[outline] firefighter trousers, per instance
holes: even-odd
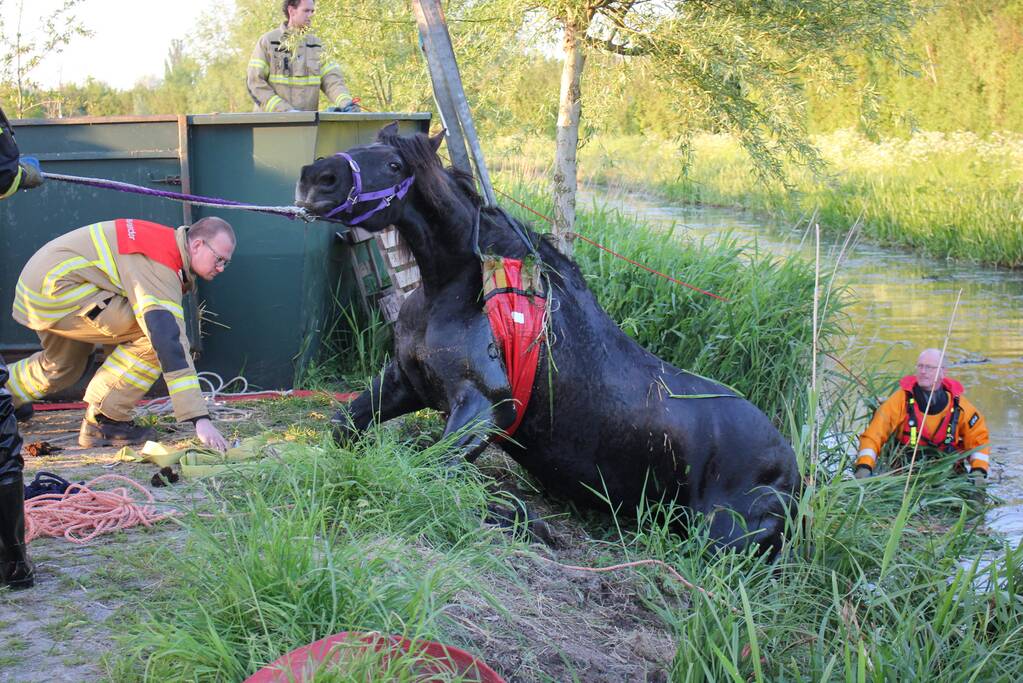
[[[37,331],[43,350],[9,366],[10,379],[8,384],[15,406],[34,401],[73,385],[83,374],[96,344],[113,348],[87,387],[85,398],[91,409],[115,420],[131,420],[134,406],[156,381],[161,373],[152,343],[140,327],[126,298],[116,296],[85,311],[66,316],[48,329]]]

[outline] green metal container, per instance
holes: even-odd
[[[177,227],[209,215],[221,216],[234,226],[239,242],[230,267],[212,283],[201,282],[198,295],[189,307],[190,337],[199,354],[197,368],[215,371],[227,379],[241,373],[254,385],[266,388],[289,388],[314,357],[336,302],[347,306],[357,291],[351,266],[353,255],[339,224],[311,223],[249,212],[189,206],[167,200],[52,181],[38,189],[20,193],[0,204],[0,351],[9,361],[38,349],[36,334],[18,325],[10,316],[14,287],[22,266],[37,249],[56,236],[96,221],[133,216]],[[301,112],[282,114],[219,114],[172,117],[130,117],[15,121],[14,125],[21,153],[38,157],[45,172],[118,180],[148,187],[230,199],[253,204],[284,206],[293,204],[295,183],[304,164],[354,145],[371,142],[380,128],[397,119],[402,132],[427,131],[430,114]],[[202,324],[197,323],[196,303],[205,311]]]

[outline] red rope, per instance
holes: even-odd
[[[569,234],[578,238],[618,258],[658,276],[677,284],[691,289],[713,298],[726,302],[730,302],[730,300],[667,275],[622,255],[577,232],[573,232]],[[495,191],[510,200],[514,203],[553,225],[553,219],[537,211],[507,194],[495,188]]]
[[[610,249],[578,233],[571,233],[575,236],[631,264],[668,280],[672,282],[686,287],[711,297],[722,301],[729,302],[729,299],[720,296],[669,276],[617,253]]]

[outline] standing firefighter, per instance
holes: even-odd
[[[929,448],[945,453],[970,453],[968,464],[965,458],[960,462],[976,483],[987,477],[989,466],[989,433],[983,416],[963,394],[963,387],[958,381],[945,377],[941,352],[936,349],[925,349],[918,357],[915,375],[907,375],[901,379],[899,388],[879,407],[867,428],[860,437],[860,450],[855,465],[855,478],[868,478],[875,468],[878,454],[890,436],[895,435],[901,444],[910,448]]]
[[[0,585],[12,588],[30,588],[34,583],[34,569],[28,557],[24,537],[24,504],[23,459],[21,455],[22,440],[18,431],[11,395],[7,388],[8,368],[0,356]],[[0,109],[0,199],[6,199],[18,191],[35,187],[44,181],[35,160],[21,159],[13,131],[2,109]]]
[[[258,112],[314,111],[318,109],[319,93],[322,88],[333,111],[358,111],[358,104],[354,102],[346,86],[338,64],[334,62],[323,63],[324,58],[322,45],[319,39],[308,31],[314,12],[314,0],[284,0],[282,9],[287,20],[279,27],[263,35],[256,44],[247,69],[247,88]]]
[[[79,228],[44,245],[26,264],[17,283],[13,307],[14,319],[37,332],[43,350],[10,366],[9,388],[16,406],[30,414],[31,402],[75,383],[81,377],[95,344],[116,345],[87,387],[85,399],[88,406],[78,440],[83,447],[136,444],[156,437],[153,429],[135,424],[131,417],[135,404],[163,373],[176,418],[194,423],[198,439],[210,447],[225,451],[227,443],[209,419],[191,357],[182,308],[183,294],[196,286],[195,276],[211,281],[228,266],[235,247],[234,231],[226,221],[208,216],[189,227],[173,228],[137,219],[118,219]]]

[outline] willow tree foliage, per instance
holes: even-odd
[[[918,4],[910,0],[676,0],[526,0],[531,7],[540,7],[561,32],[564,57],[553,184],[556,230],[564,245],[573,228],[576,181],[576,156],[584,95],[582,74],[589,54],[601,52],[617,56],[623,66],[639,61],[649,78],[649,89],[668,102],[668,115],[676,120],[679,139],[684,145],[692,131],[709,129],[731,133],[739,140],[762,173],[781,178],[782,165],[787,159],[819,171],[822,162],[807,137],[805,106],[808,87],[823,91],[854,82],[855,74],[845,57],[858,51],[898,63],[904,59],[897,46],[915,18]]]

